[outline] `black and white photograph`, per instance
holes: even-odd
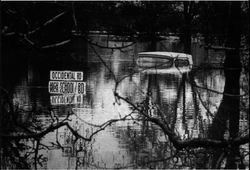
[[[211,1],[197,0],[173,1],[127,0],[103,1],[0,1],[0,24],[1,28],[0,43],[0,169],[122,169],[249,169],[249,1]]]

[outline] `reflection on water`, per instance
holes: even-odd
[[[126,97],[130,101],[147,110],[148,115],[157,117],[161,116],[182,139],[201,137],[206,137],[208,128],[222,100],[222,94],[212,93],[203,88],[197,88],[194,84],[221,92],[223,92],[225,81],[224,72],[220,70],[212,70],[199,72],[194,76],[187,73],[173,72],[167,72],[162,74],[142,72],[138,72],[135,62],[136,56],[135,52],[143,51],[143,44],[136,44],[123,51],[117,50],[105,50],[96,48],[97,51],[106,62],[107,66],[110,67],[117,79],[123,79],[118,86],[117,92],[121,95]],[[125,121],[120,121],[100,132],[89,142],[79,139],[77,141],[67,127],[62,127],[46,135],[40,142],[42,144],[38,154],[44,160],[38,164],[38,168],[108,168],[127,167],[144,168],[148,167],[157,168],[176,168],[190,166],[186,159],[183,157],[184,153],[178,152],[182,160],[176,159],[175,150],[159,127],[152,124],[135,114],[132,119],[140,119],[140,121],[131,120]],[[117,102],[114,96],[115,82],[114,78],[110,72],[98,58],[90,47],[86,48],[83,54],[78,54],[84,56],[88,55],[87,60],[79,63],[70,65],[71,71],[84,71],[84,80],[87,85],[87,91],[82,104],[58,106],[51,105],[47,86],[49,79],[49,71],[58,69],[65,70],[69,69],[68,65],[66,69],[64,64],[59,64],[55,61],[45,61],[46,65],[32,63],[22,70],[24,73],[20,80],[12,88],[13,101],[22,111],[20,114],[20,120],[24,122],[30,119],[35,120],[45,126],[50,124],[52,118],[62,120],[70,113],[70,125],[84,137],[88,137],[102,124],[111,119],[118,119],[132,112],[131,106],[123,101]],[[123,42],[109,42],[109,45],[121,46]],[[25,144],[34,145],[31,141],[24,141]],[[29,151],[28,147],[24,152],[24,153]],[[159,111],[163,114],[159,116]]]

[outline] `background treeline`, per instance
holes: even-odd
[[[72,30],[86,33],[89,31],[104,31],[115,34],[136,36],[142,39],[149,39],[160,34],[165,35],[177,35],[184,36],[187,34],[195,35],[199,33],[204,36],[207,42],[219,41],[223,43],[227,33],[229,16],[231,12],[229,6],[236,2],[196,2],[192,1],[186,2],[172,2],[128,1],[115,1],[111,2],[26,2],[4,2],[1,6],[2,23],[1,25],[2,33],[7,34],[13,32],[24,33],[28,33],[32,34],[32,38],[40,43],[44,40],[63,39],[70,36]],[[249,3],[246,1],[241,3],[241,22],[240,26],[243,34],[249,41]],[[52,24],[43,25],[45,22],[55,19]]]

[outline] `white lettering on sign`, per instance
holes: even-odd
[[[81,104],[83,103],[84,95],[86,95],[86,84],[83,80],[83,72],[77,71],[69,71],[65,70],[67,71],[50,71],[50,80],[48,84],[48,90],[51,95],[52,93],[52,96],[50,96],[50,101],[52,105],[58,105],[77,104]]]
[[[82,104],[83,102],[83,98],[84,96],[79,94],[77,95],[73,95],[69,94],[67,95],[63,94],[65,95],[56,95],[50,96],[50,103],[53,105],[61,105],[76,104]]]
[[[82,81],[83,79],[83,72],[71,71],[50,71],[50,80],[61,80],[76,81]]]
[[[49,93],[54,94],[81,94],[85,95],[86,93],[86,83],[84,82],[68,81],[49,81],[48,87],[49,91]]]

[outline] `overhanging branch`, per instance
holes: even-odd
[[[229,140],[219,140],[204,138],[196,138],[192,139],[182,140],[176,135],[166,123],[159,119],[151,117],[143,112],[143,111],[127,99],[121,96],[117,93],[115,93],[115,96],[120,99],[121,99],[129,104],[136,110],[140,113],[147,118],[148,121],[153,123],[159,126],[162,130],[168,137],[168,138],[173,144],[177,149],[190,148],[197,148],[202,147],[206,148],[215,147],[217,148],[222,147],[227,148],[225,147],[237,146],[242,145],[248,143],[249,139],[249,134],[245,136],[241,136],[237,138]]]

